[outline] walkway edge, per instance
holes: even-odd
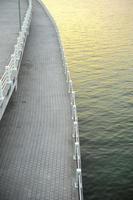
[[[54,19],[50,13],[47,7],[41,0],[37,0],[43,8],[50,20],[54,27],[56,31],[57,36],[60,48],[61,55],[62,57],[62,61],[64,69],[64,73],[66,78],[66,82],[67,84],[70,101],[71,105],[72,121],[73,131],[72,136],[74,143],[74,152],[73,159],[75,160],[76,164],[75,182],[75,188],[78,189],[79,199],[79,200],[83,200],[83,189],[82,178],[81,161],[80,143],[79,135],[78,118],[77,113],[75,96],[75,92],[73,89],[73,84],[71,78],[70,73],[66,59],[63,46],[61,40],[60,33],[56,23]]]

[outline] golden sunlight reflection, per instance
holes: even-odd
[[[61,32],[61,34],[70,67],[72,67],[74,61],[77,53],[80,49],[80,60],[82,59],[84,66],[84,61],[89,59],[90,56],[92,60],[96,60],[100,62],[100,59],[108,60],[109,62],[113,62],[112,60],[114,55],[118,54],[118,58],[122,51],[127,51],[127,48],[132,51],[132,47],[128,47],[128,41],[130,44],[130,39],[132,36],[133,27],[132,25],[133,13],[131,7],[133,3],[129,0],[127,4],[124,0],[123,1],[119,0],[115,1],[115,0],[110,1],[106,0],[96,0],[98,1],[90,0],[83,0],[85,1],[77,0],[70,1],[64,0],[55,0],[57,1],[49,0],[44,0],[45,4],[47,5],[56,21],[57,24]],[[96,67],[91,63],[88,67],[92,69]],[[77,45],[75,49],[73,47],[71,48],[70,44],[75,44]],[[127,7],[128,5],[128,14],[126,17]],[[115,64],[117,62],[115,59]],[[130,25],[130,29],[128,28]]]
[[[133,185],[133,178],[132,174],[133,170],[132,147],[129,148],[129,144],[133,144],[133,123],[132,119],[133,113],[133,31],[133,0],[51,0],[45,0],[44,2],[47,6],[55,20],[59,28],[72,77],[76,91],[76,97],[79,118],[82,159],[83,172],[84,194],[86,200],[103,199],[109,200],[110,199],[127,200],[127,195],[131,200],[133,197],[132,187]]]

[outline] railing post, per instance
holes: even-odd
[[[23,33],[21,31],[19,34],[20,40],[19,38],[20,44],[20,46],[22,52],[23,46]]]
[[[65,71],[65,74],[67,74],[68,65],[67,62],[65,62],[64,66],[65,70],[64,68]]]
[[[11,55],[11,59],[13,59],[14,63],[14,65],[12,69],[13,73],[13,78],[15,81],[15,91],[17,91],[17,59],[15,53]]]
[[[17,69],[16,62],[16,57],[15,53],[11,55],[11,60],[13,60],[13,70],[16,70]]]
[[[4,99],[3,90],[2,85],[2,81],[0,79],[0,101],[3,101]]]
[[[72,135],[74,139],[75,137],[76,141],[78,137],[78,122],[76,121],[74,121],[73,126],[73,135]]]
[[[76,160],[76,155],[79,160],[79,157],[78,152],[79,146],[79,142],[77,142],[79,141],[75,142],[74,147],[74,152],[73,159]]]
[[[21,31],[21,9],[20,6],[21,8],[20,4],[20,0],[18,0],[18,4],[19,16],[19,28]]]
[[[71,105],[74,105],[75,103],[75,91],[72,91],[71,98]]]
[[[69,80],[69,87],[68,92],[71,93],[72,89],[72,80]]]
[[[16,60],[18,63],[19,58],[18,45],[15,45],[15,49],[14,53],[15,51]]]
[[[22,50],[21,42],[20,35],[19,36],[17,39],[18,51],[21,52]]]
[[[18,85],[18,77],[16,75],[15,82],[15,91],[17,91]]]
[[[78,188],[79,184],[79,178],[81,175],[81,168],[77,168],[76,171],[76,175],[75,188]]]
[[[5,68],[7,75],[7,83],[10,84],[12,83],[11,76],[11,71],[9,66],[5,66]]]
[[[72,118],[74,121],[77,120],[76,115],[76,106],[75,103],[72,107]]]

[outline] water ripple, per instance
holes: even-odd
[[[81,0],[71,0],[73,1],[59,0],[46,0],[47,4],[55,18],[61,31],[67,57],[76,91],[79,119],[81,144],[83,173],[84,193],[85,200],[133,200],[133,158],[132,154],[133,146],[133,75],[133,0]]]

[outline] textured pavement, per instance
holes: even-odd
[[[12,97],[1,122],[0,123],[0,200],[77,200],[77,190],[74,188],[75,172],[74,162],[72,158],[73,154],[72,139],[72,126],[70,108],[70,104],[65,80],[57,35],[53,26],[41,5],[36,1],[34,1],[33,10],[33,18],[32,20],[30,34],[28,38],[20,71],[18,83],[18,91],[12,95]]]
[[[3,74],[4,68],[9,62],[11,53],[13,53],[14,47],[17,41],[17,37],[19,30],[18,5],[18,0],[0,0],[0,76]],[[28,5],[27,3],[27,0],[21,0],[21,13],[22,21]]]

